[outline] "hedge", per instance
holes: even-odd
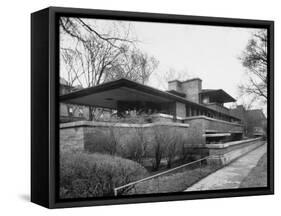
[[[75,153],[71,152],[63,152],[60,156],[60,198],[81,198],[105,196],[112,196],[114,188],[128,183],[142,178],[147,176],[147,170],[139,164],[130,160],[114,156],[95,153],[94,154],[90,154],[78,152]],[[128,191],[119,191],[119,194],[125,193]]]

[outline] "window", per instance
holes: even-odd
[[[68,107],[68,112],[69,116],[73,116],[73,107]]]
[[[79,107],[79,117],[83,117],[84,116],[84,112],[82,107]]]

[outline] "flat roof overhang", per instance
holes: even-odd
[[[202,110],[211,111],[215,110],[210,109],[203,105],[189,101],[182,97],[175,95],[171,93],[159,90],[155,88],[138,83],[130,80],[124,79],[120,79],[118,80],[109,82],[92,87],[87,88],[60,96],[60,102],[65,103],[84,105],[91,106],[100,107],[104,108],[117,109],[117,101],[121,101],[136,102],[136,101],[158,103],[180,102]]]
[[[92,87],[84,89],[67,94],[60,96],[60,102],[75,104],[93,106],[113,109],[117,109],[117,102],[120,101],[137,102],[135,101],[147,102],[162,103],[169,102],[173,102],[174,99],[161,94],[163,92],[156,89],[125,79],[121,79],[109,82]]]
[[[209,90],[203,90],[199,93],[203,96],[205,95],[210,97],[210,100],[214,102],[225,103],[231,102],[235,102],[236,100],[231,96],[223,90],[221,89],[215,90],[211,90],[207,89]]]
[[[146,102],[159,103],[176,102],[189,103],[195,106],[199,106],[203,108],[207,108],[201,105],[191,102],[190,102],[183,98],[170,93],[159,90],[149,86],[143,85],[139,83],[130,80],[124,79],[118,79],[120,80],[113,81],[77,91],[67,94],[60,96],[60,102],[76,104],[94,106],[108,108],[117,109],[117,101],[124,101],[133,102],[137,101]]]

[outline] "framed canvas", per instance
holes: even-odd
[[[181,200],[274,194],[274,189],[274,35],[274,21],[207,17],[69,8],[51,7],[31,14],[31,132],[31,202],[50,208]]]

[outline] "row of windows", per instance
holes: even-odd
[[[220,114],[216,114],[211,112],[205,111],[190,107],[186,106],[186,115],[187,117],[203,115],[211,118],[214,118],[226,121],[233,121],[235,120],[230,117]]]
[[[186,107],[186,116],[193,116],[204,115],[210,117],[214,117],[214,114],[206,111],[204,111],[197,109],[189,107]]]
[[[68,108],[68,114],[69,116],[73,116],[74,114],[75,108],[71,106],[66,107]],[[78,115],[79,117],[83,117],[84,115],[84,111],[82,107],[78,107]]]

